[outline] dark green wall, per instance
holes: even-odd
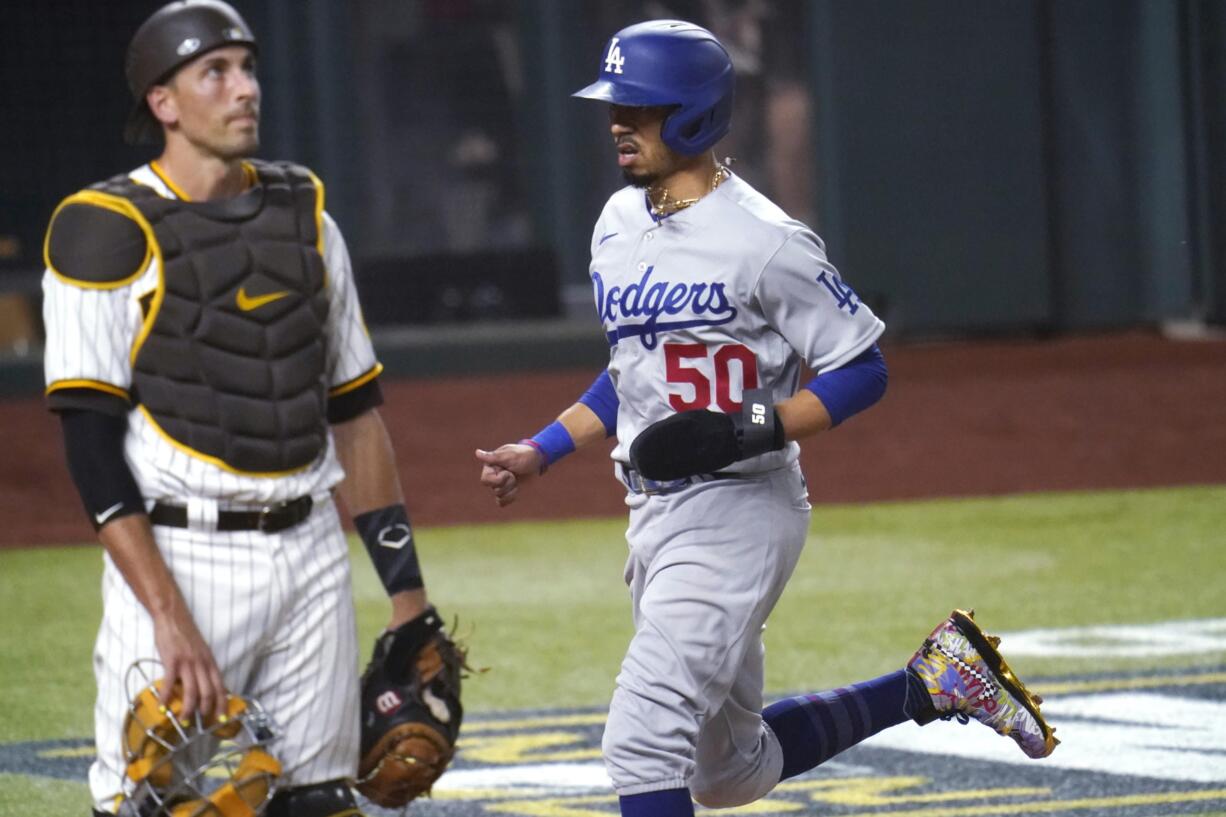
[[[814,184],[811,214],[837,266],[899,333],[921,335],[1021,330],[1073,330],[1194,318],[1226,323],[1226,5],[1221,0],[796,0],[774,4],[796,22],[770,30],[766,48],[800,55],[813,118],[809,141]],[[19,0],[8,6],[1,30],[0,236],[19,236],[21,254],[0,261],[0,272],[37,276],[42,225],[60,196],[146,158],[118,141],[127,101],[119,56],[134,24],[159,3]],[[607,35],[644,15],[642,2],[573,3],[562,0],[518,0],[509,6],[464,3],[478,21],[485,7],[515,39],[517,75],[489,85],[510,87],[509,118],[498,134],[509,154],[500,158],[519,185],[514,205],[530,217],[532,243],[555,251],[562,284],[577,293],[585,286],[589,232],[602,201],[620,183],[609,156],[605,117],[597,105],[570,100],[569,93],[592,79]],[[375,170],[361,160],[375,148],[359,123],[358,109],[376,90],[357,77],[360,15],[344,0],[237,0],[262,39],[261,74],[265,91],[265,153],[311,164],[329,183],[329,209],[339,219],[359,262],[380,206],[368,193]],[[426,181],[440,159],[399,144],[382,146],[391,163]],[[733,127],[747,150],[763,150],[763,121],[743,114]],[[447,6],[404,0],[402,16]],[[412,78],[417,95],[433,93],[428,76]],[[676,4],[700,14],[704,3]]]

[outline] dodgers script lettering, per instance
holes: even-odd
[[[661,332],[704,326],[718,326],[734,321],[738,310],[729,302],[722,283],[687,283],[652,280],[655,267],[646,268],[640,280],[625,287],[613,286],[607,289],[600,273],[593,270],[592,277],[596,302],[611,345],[623,339],[638,337],[647,349],[656,349]],[[675,316],[677,320],[661,320]]]

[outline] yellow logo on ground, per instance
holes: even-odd
[[[240,287],[236,297],[236,303],[240,310],[245,311],[251,311],[269,303],[273,302],[289,295],[290,291],[281,291],[252,297],[247,294],[244,287]]]

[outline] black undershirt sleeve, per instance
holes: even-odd
[[[127,427],[126,417],[119,417],[94,410],[67,409],[59,411],[68,467],[91,523],[96,530],[112,520],[132,514],[146,512],[143,499],[124,457],[123,445]]]
[[[380,386],[377,379],[373,379],[357,388],[338,396],[329,398],[327,405],[327,418],[329,423],[335,425],[355,418],[370,409],[382,405],[383,399]]]
[[[128,399],[93,388],[75,388],[57,389],[46,396],[49,411],[60,412],[68,410],[85,410],[97,412],[124,419],[131,408]]]

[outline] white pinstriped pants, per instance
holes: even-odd
[[[270,748],[284,767],[283,785],[299,786],[355,775],[359,748],[359,706],[356,631],[347,544],[331,497],[318,497],[310,517],[290,529],[273,534],[154,526],[155,538],[206,642],[210,645],[228,690],[257,698],[279,731]],[[138,658],[157,658],[151,618],[107,556],[102,587],[104,610],[93,659],[98,691],[95,707],[97,757],[88,775],[95,809],[114,810],[124,771],[121,729],[130,701],[139,690],[124,687],[128,667]],[[215,519],[213,503],[192,502],[188,515]]]

